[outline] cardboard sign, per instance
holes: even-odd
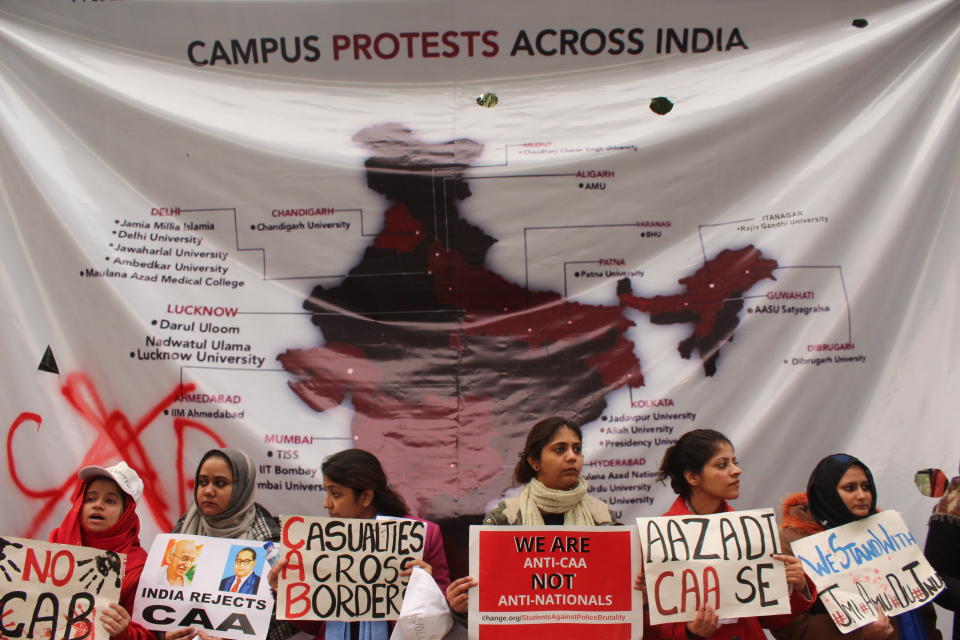
[[[98,613],[110,603],[118,603],[124,574],[125,555],[84,547],[49,543],[35,540],[3,536],[0,540],[0,637],[23,637],[80,640],[108,640],[110,635],[102,626]]]
[[[642,593],[632,588],[633,578],[639,570],[639,540],[633,527],[587,527],[577,528],[549,526],[530,527],[470,526],[470,573],[479,583],[469,595],[469,639],[494,638],[499,640],[574,637],[609,640],[628,640],[642,637]]]
[[[709,604],[724,618],[750,617],[786,613],[790,611],[789,595],[783,563],[769,556],[780,552],[777,523],[772,508],[707,515],[684,515],[637,519],[639,534],[642,540],[643,563],[651,624],[691,621],[702,604]]]
[[[919,546],[900,515],[894,511],[883,511],[872,516],[798,540],[791,545],[794,553],[802,562],[805,572],[815,583],[828,613],[841,631],[848,632],[863,626],[877,619],[879,610],[883,610],[888,617],[916,608],[933,599],[944,588],[944,583],[925,559]]]
[[[282,556],[289,561],[279,579],[277,618],[291,620],[336,620],[343,621],[398,620],[408,578],[399,575],[411,562],[422,558],[425,543],[426,523],[409,519],[343,519],[301,516],[281,516],[282,532]]]
[[[276,559],[276,546],[271,542],[210,537],[181,534],[161,534],[154,539],[139,583],[133,619],[150,629],[166,631],[192,626],[203,630],[216,637],[231,640],[261,640],[267,636],[274,600],[265,576],[271,567],[270,556]]]

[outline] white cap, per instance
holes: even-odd
[[[123,491],[133,498],[136,503],[142,497],[144,485],[137,472],[128,466],[123,460],[110,467],[90,466],[85,467],[78,472],[78,479],[85,481],[98,477],[106,477],[115,481]]]

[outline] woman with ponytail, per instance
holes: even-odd
[[[379,460],[372,454],[362,449],[348,449],[327,457],[321,465],[323,486],[326,496],[323,505],[330,517],[370,519],[380,516],[407,518],[426,522],[426,533],[422,560],[411,563],[400,575],[411,575],[414,566],[419,566],[430,573],[443,592],[451,581],[440,528],[435,523],[412,517],[404,500],[389,484]],[[387,640],[392,630],[392,624],[384,621],[353,622],[326,621],[317,623],[295,623],[300,630],[314,635],[315,640],[349,640],[354,637],[363,640]],[[276,590],[280,573],[288,562],[282,559],[269,573],[268,580],[272,588]]]
[[[695,429],[682,435],[679,440],[668,448],[661,463],[659,481],[668,481],[678,497],[664,516],[713,514],[734,511],[727,501],[739,498],[741,470],[731,442],[721,433],[708,429]],[[698,610],[696,618],[689,622],[653,626],[651,636],[676,640],[694,640],[698,638],[709,638],[717,640],[765,640],[763,628],[774,629],[789,624],[796,614],[807,611],[813,602],[814,585],[805,577],[800,560],[790,555],[775,554],[771,556],[785,565],[786,578],[790,591],[791,614],[721,620],[711,606],[705,605]]]

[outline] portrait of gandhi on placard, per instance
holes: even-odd
[[[187,539],[171,539],[168,543],[160,565],[164,570],[164,580],[169,586],[180,587],[186,587],[191,585],[195,574],[198,560],[202,550],[202,545],[198,545],[195,541]]]

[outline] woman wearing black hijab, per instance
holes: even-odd
[[[873,477],[868,467],[858,459],[847,454],[839,453],[828,456],[819,462],[811,474],[806,493],[798,493],[787,497],[783,503],[781,537],[784,553],[792,553],[791,543],[801,538],[862,519],[876,513],[877,493]],[[857,630],[844,634],[834,624],[819,598],[807,613],[799,615],[786,627],[771,632],[777,640],[939,640],[942,636],[936,628],[935,612],[929,605],[888,618],[881,612],[878,620]]]

